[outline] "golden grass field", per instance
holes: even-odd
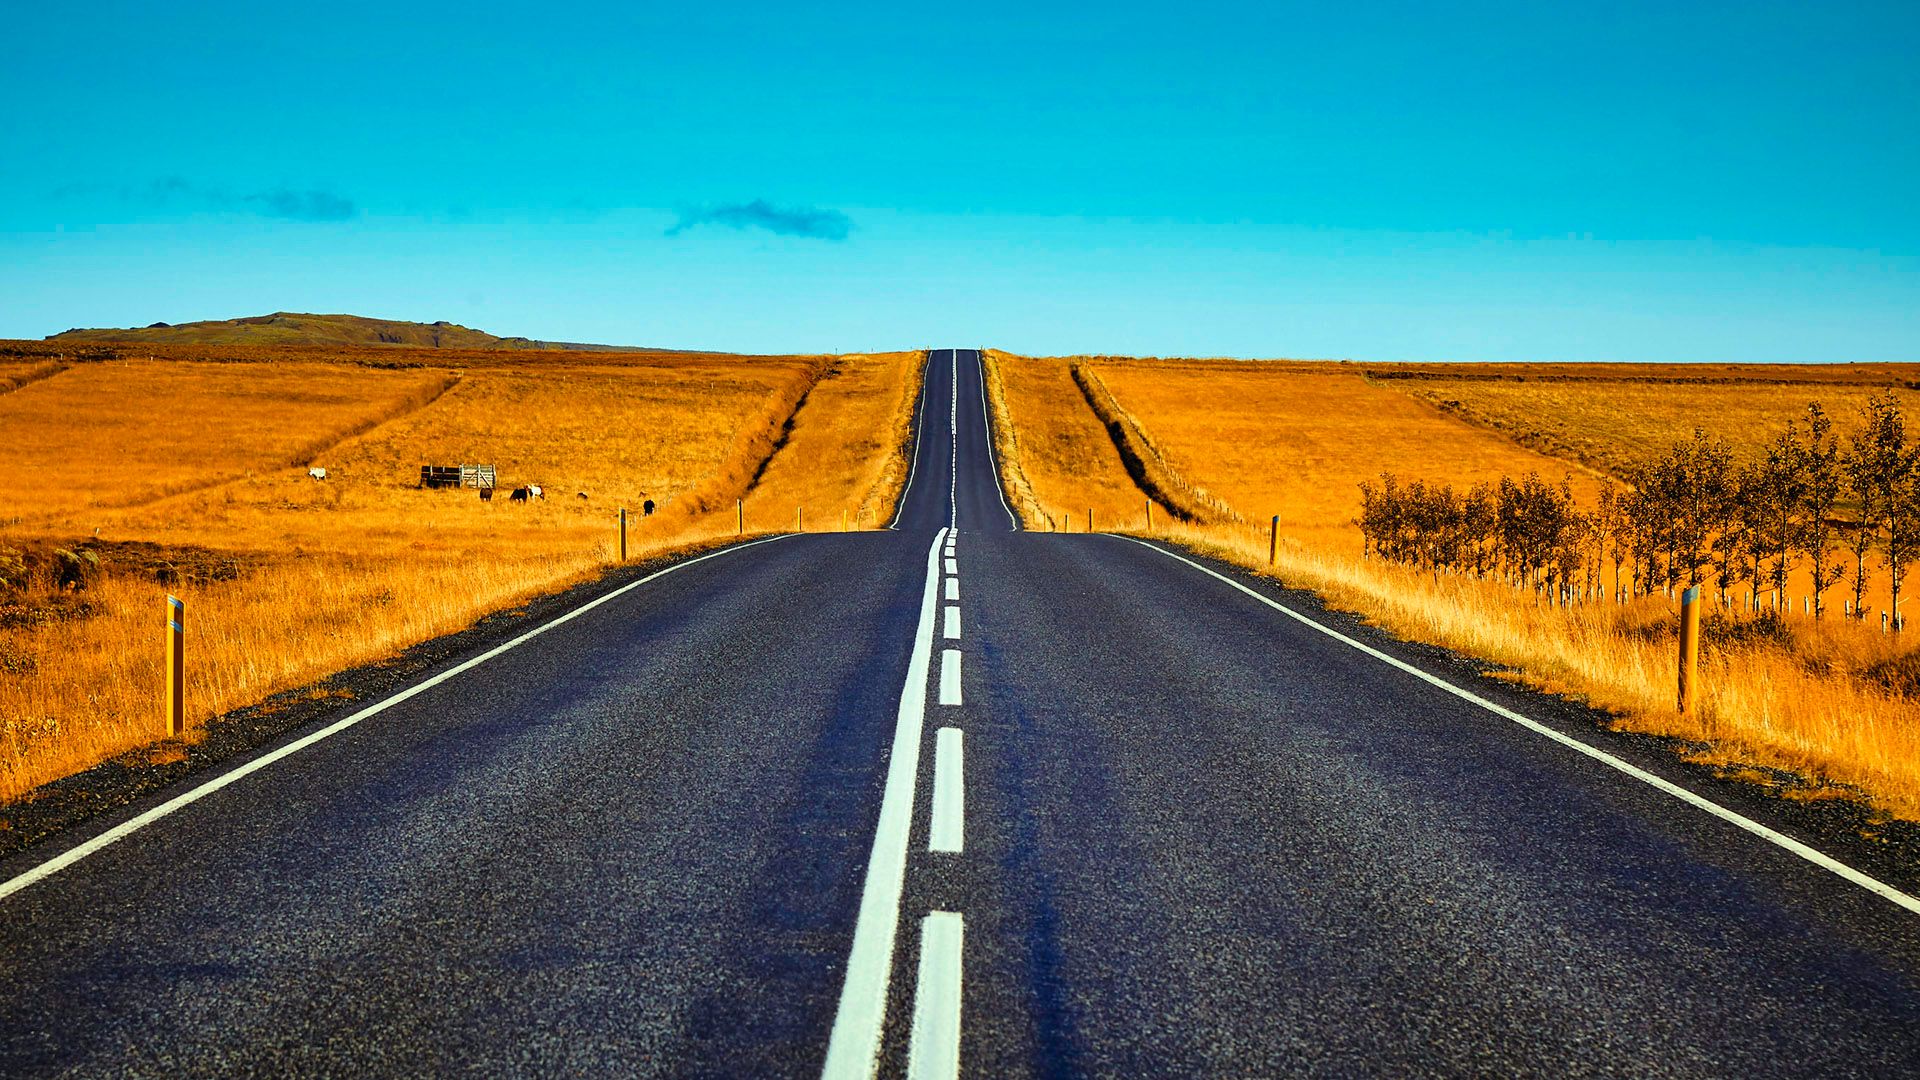
[[[1145,495],[1134,485],[1103,426],[1088,408],[1065,363],[1032,361],[989,349],[984,353],[1002,470],[1012,474],[1009,486],[1013,501],[1029,527],[1084,529],[1088,509],[1095,511],[1096,524],[1144,518]]]
[[[1590,373],[1526,378],[1375,378],[1374,382],[1444,409],[1475,425],[1493,429],[1526,446],[1619,476],[1634,463],[1651,460],[1699,428],[1728,442],[1739,458],[1755,458],[1789,421],[1802,419],[1809,401],[1819,401],[1841,430],[1849,430],[1870,396],[1898,383],[1883,371],[1860,372],[1843,365],[1823,379],[1768,380],[1752,376],[1733,383],[1694,380],[1650,381],[1644,376],[1617,375],[1611,367]],[[1896,392],[1910,415],[1920,415],[1920,394],[1901,386]]]
[[[1033,492],[1020,511],[1037,528],[1067,509],[1081,519],[1092,505],[1101,529],[1144,532],[1146,495],[1131,482],[1118,454],[1094,444],[1105,431],[1067,373],[1074,362],[1089,366],[1186,483],[1215,494],[1247,519],[1247,524],[1193,524],[1156,516],[1154,532],[1311,590],[1403,637],[1444,645],[1517,670],[1522,681],[1611,710],[1623,726],[1708,743],[1701,759],[1735,770],[1752,765],[1788,770],[1811,782],[1792,790],[1804,796],[1860,791],[1883,811],[1920,818],[1920,708],[1861,677],[1869,669],[1913,660],[1906,643],[1852,622],[1788,619],[1788,640],[1712,648],[1703,662],[1706,689],[1700,711],[1684,718],[1673,708],[1676,663],[1668,601],[1658,596],[1626,604],[1551,606],[1496,582],[1428,574],[1361,557],[1357,484],[1389,469],[1403,478],[1460,484],[1535,471],[1552,480],[1571,472],[1575,495],[1589,505],[1598,478],[1578,464],[1523,445],[1491,424],[1473,424],[1361,366],[1315,363],[1031,358],[995,354],[997,406],[1015,428],[998,440],[1003,471],[1025,477]],[[1511,417],[1549,410],[1590,418],[1584,436],[1603,443],[1610,428],[1635,432],[1640,444],[1660,447],[1675,414],[1655,384],[1619,379],[1580,385],[1578,410],[1561,399],[1566,383],[1531,378],[1497,385]],[[1724,381],[1675,390],[1700,402],[1743,403],[1752,387]],[[1835,406],[1859,386],[1803,377],[1794,389]],[[1764,383],[1755,399],[1797,414],[1807,401]],[[1279,557],[1269,568],[1268,518],[1281,515]],[[1531,410],[1523,395],[1531,388],[1543,397]]]
[[[808,505],[808,528],[838,527],[841,509],[867,527],[888,515],[904,476],[908,417],[921,375],[920,353],[833,358],[531,352],[454,353],[383,348],[330,350],[142,346],[129,357],[88,358],[0,395],[0,490],[11,515],[0,522],[0,552],[93,548],[106,571],[79,594],[0,592],[0,799],[157,740],[163,596],[172,591],[189,605],[189,740],[207,718],[471,624],[481,615],[594,576],[617,557],[617,509],[630,510],[633,559],[718,542],[735,534],[735,500],[746,500],[748,532],[791,529],[793,506]],[[494,463],[503,489],[491,504],[471,490],[420,490],[420,464]],[[504,489],[533,482],[547,488],[547,501],[514,505]],[[308,465],[325,466],[328,480],[309,480]],[[638,516],[647,497],[660,507],[650,519]]]

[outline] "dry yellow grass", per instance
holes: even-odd
[[[65,368],[59,361],[43,361],[15,362],[0,362],[0,394],[7,393],[30,383],[57,373]]]
[[[1864,405],[1872,395],[1892,390],[1910,415],[1920,415],[1920,396],[1907,387],[1918,372],[1891,365],[1849,365],[1778,368],[1683,366],[1671,373],[1616,365],[1556,365],[1527,376],[1506,369],[1461,378],[1426,373],[1418,379],[1373,369],[1375,383],[1435,406],[1447,414],[1509,438],[1523,446],[1623,478],[1631,465],[1653,460],[1700,429],[1730,445],[1737,460],[1756,460],[1788,424],[1804,420],[1808,404],[1818,401],[1832,419],[1843,443],[1858,426]],[[1873,568],[1866,598],[1870,619],[1886,608],[1890,583],[1883,569]],[[1803,565],[1789,576],[1787,595],[1798,611],[1811,589],[1811,571]],[[1835,586],[1826,601],[1837,608],[1851,587]],[[1851,513],[1851,497],[1841,501]]]
[[[457,371],[431,366],[393,372],[305,358],[241,363],[82,364],[0,398],[40,438],[0,443],[0,478],[33,473],[33,492],[67,488],[65,500],[0,528],[0,548],[83,542],[102,546],[109,566],[144,552],[85,591],[87,618],[0,621],[0,799],[156,738],[161,597],[171,590],[189,604],[189,738],[206,718],[464,626],[483,614],[593,576],[615,558],[617,508],[635,512],[629,543],[634,559],[721,541],[734,535],[734,499],[749,495],[791,502],[797,493],[857,494],[872,507],[893,497],[887,478],[903,470],[906,413],[920,373],[917,353],[852,359],[521,354]],[[482,503],[473,490],[422,490],[415,486],[420,463],[493,462],[504,486],[539,482],[550,492],[543,504]],[[780,444],[795,402],[811,392],[825,422],[801,424]],[[196,577],[190,567],[213,561],[238,571],[231,581]],[[148,569],[178,559],[185,577],[162,585]],[[329,469],[325,483],[306,478],[308,461]],[[661,507],[652,518],[637,517],[644,497]],[[804,448],[808,462],[789,467],[785,454]],[[32,596],[10,610],[33,614]],[[789,523],[748,521],[750,531]]]
[[[1878,371],[1858,381],[1843,379],[1843,368],[1831,380],[1709,382],[1692,380],[1653,381],[1646,378],[1514,379],[1461,378],[1381,379],[1377,383],[1438,407],[1472,423],[1497,431],[1526,446],[1621,476],[1631,464],[1653,460],[1700,428],[1730,444],[1739,458],[1755,459],[1789,422],[1803,419],[1809,402],[1819,401],[1842,431],[1852,429],[1869,397],[1890,387],[1886,373]],[[1897,392],[1910,414],[1920,410],[1920,395],[1901,388]]]
[[[1874,691],[1843,675],[1827,674],[1780,649],[1757,646],[1707,650],[1700,663],[1702,695],[1697,713],[1682,716],[1674,707],[1678,652],[1665,630],[1676,616],[1660,598],[1648,598],[1627,609],[1607,604],[1561,607],[1539,604],[1500,583],[1446,576],[1319,551],[1298,542],[1283,543],[1276,566],[1267,567],[1268,541],[1247,531],[1174,526],[1159,533],[1294,586],[1315,590],[1341,609],[1360,613],[1399,637],[1442,645],[1519,670],[1526,684],[1581,700],[1616,714],[1621,728],[1711,743],[1708,760],[1762,765],[1856,790],[1890,814],[1920,819],[1920,718],[1911,702]],[[1835,623],[1819,631],[1849,639],[1841,648],[1891,650],[1874,635],[1864,638]]]
[[[1088,407],[1066,360],[1019,357],[993,350],[987,350],[989,388],[1003,470],[1017,474],[1011,490],[1029,527],[1084,529],[1088,511],[1093,510],[1096,523],[1142,519],[1146,495],[1132,482],[1107,432]]]
[[[1533,470],[1553,478],[1571,467],[1335,365],[1099,360],[1091,363],[1113,395],[1187,482],[1217,494],[1251,520],[1251,525],[1194,525],[1157,519],[1155,532],[1320,594],[1406,638],[1440,644],[1521,670],[1525,682],[1615,711],[1625,727],[1712,742],[1716,759],[1784,768],[1816,780],[1858,788],[1889,812],[1920,818],[1920,710],[1852,676],[1866,666],[1898,660],[1901,646],[1857,624],[1793,622],[1791,648],[1765,643],[1711,649],[1704,663],[1707,690],[1699,713],[1684,718],[1674,711],[1675,660],[1664,599],[1563,608],[1538,603],[1502,584],[1427,573],[1360,558],[1357,484],[1387,468],[1404,477],[1460,484]],[[1034,372],[1064,371],[1066,361],[1000,358],[1003,371],[1029,373],[1026,381],[1004,380],[1005,410],[1017,428],[999,443],[1004,469],[1030,478],[1039,508],[1068,504],[1087,488],[1119,493],[1112,502],[1140,501],[1118,460],[1091,453],[1052,461],[1023,425],[1035,417],[1050,430],[1098,429],[1083,398],[1058,393],[1021,400],[1022,388],[1041,382]],[[1267,515],[1282,514],[1282,540],[1276,565],[1268,567]],[[1107,525],[1140,532],[1144,515],[1137,510]],[[1576,493],[1589,498],[1594,478],[1576,472]],[[1076,468],[1105,468],[1105,475],[1090,480],[1074,475]],[[1744,395],[1746,387],[1718,386],[1720,395]]]
[[[779,453],[774,455],[747,495],[745,509],[750,521],[768,528],[792,528],[804,508],[804,526],[810,531],[840,529],[843,517],[850,529],[882,527],[890,520],[909,465],[905,451],[922,376],[921,353],[841,356],[795,411]]]
[[[0,453],[0,502],[29,521],[94,526],[83,510],[127,505],[257,472],[297,465],[326,445],[432,400],[450,381],[448,372],[372,371],[339,364],[293,363],[282,365],[139,362],[78,365],[0,396],[0,428],[9,434]]]
[[[1212,493],[1249,521],[1264,522],[1277,512],[1285,534],[1358,555],[1360,540],[1352,521],[1359,511],[1358,483],[1390,470],[1403,477],[1461,484],[1536,471],[1554,481],[1573,471],[1576,493],[1591,495],[1594,480],[1565,462],[1515,446],[1508,438],[1443,418],[1432,409],[1331,365],[1093,359],[1083,362],[1150,436],[1163,459],[1188,482]],[[1015,453],[1039,504],[1053,514],[1068,510],[1083,524],[1086,505],[1096,506],[1096,525],[1143,526],[1145,494],[1131,481],[1111,441],[1070,378],[1068,359],[1004,358],[1006,405],[1018,443]]]

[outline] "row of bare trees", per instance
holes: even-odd
[[[1361,483],[1361,526],[1369,555],[1441,572],[1500,577],[1562,600],[1611,596],[1620,599],[1687,585],[1710,585],[1726,605],[1743,585],[1755,604],[1770,589],[1778,604],[1792,576],[1804,566],[1812,580],[1813,612],[1825,615],[1825,593],[1845,579],[1852,593],[1849,612],[1864,619],[1868,583],[1883,568],[1890,583],[1889,610],[1898,613],[1903,583],[1920,546],[1920,445],[1909,439],[1899,400],[1890,391],[1869,399],[1857,428],[1844,440],[1818,402],[1784,428],[1755,461],[1737,463],[1728,445],[1699,431],[1658,459],[1631,470],[1624,485],[1607,482],[1591,508],[1578,506],[1567,479],[1553,485],[1534,474],[1456,489],[1383,475],[1379,484]]]

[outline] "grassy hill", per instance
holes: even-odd
[[[520,337],[502,337],[448,322],[425,323],[368,318],[341,314],[313,314],[278,312],[269,315],[177,324],[157,323],[141,328],[72,329],[46,338],[50,341],[91,341],[199,344],[360,346],[385,344],[424,348],[524,350],[543,349],[634,352],[655,350],[633,347],[541,341]]]

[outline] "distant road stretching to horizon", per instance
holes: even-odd
[[[940,349],[928,361],[909,484],[890,530],[766,538],[678,562],[513,641],[457,658],[420,684],[0,864],[0,1075],[644,1075],[673,1076],[1900,1075],[1920,1066],[1920,919],[1910,898],[1688,791],[1670,760],[1590,748],[1578,726],[1535,713],[1540,699],[1323,611],[1310,596],[1129,537],[1020,532],[996,476],[978,352]]]

